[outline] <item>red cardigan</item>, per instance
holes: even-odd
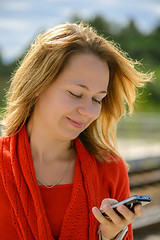
[[[10,137],[3,137],[0,141],[0,187],[1,191],[0,204],[1,208],[0,215],[0,239],[15,240],[21,239],[26,240],[53,240],[50,224],[47,217],[42,198],[41,193],[36,180],[32,157],[25,124],[18,134]],[[100,207],[101,201],[105,198],[113,198],[119,201],[129,197],[129,184],[127,171],[123,161],[119,158],[117,158],[117,162],[111,161],[110,163],[106,162],[102,164],[97,161],[92,154],[87,151],[77,138],[75,140],[77,155],[72,194],[67,210],[64,217],[59,240],[98,240],[97,228],[99,224],[93,215],[91,209],[95,206]],[[124,239],[128,240],[132,240],[133,238],[131,226],[129,226],[129,231]]]

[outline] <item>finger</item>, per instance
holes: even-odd
[[[104,204],[103,210],[108,216],[112,222],[113,223],[118,227],[121,229],[126,225],[126,220],[122,217],[124,216],[119,216],[115,211],[115,210],[111,208],[107,203],[105,206]]]
[[[101,204],[100,209],[101,207],[102,209],[105,204],[109,204],[110,206],[115,204],[119,202],[118,201],[114,199],[106,198],[105,200],[104,198]]]
[[[124,205],[119,205],[117,208],[118,212],[120,212],[120,213],[124,218],[126,220],[127,224],[129,224],[133,221],[135,217],[135,213],[134,213],[130,210]]]
[[[141,204],[137,204],[134,208],[135,215],[137,216],[141,216],[143,213],[143,208]]]
[[[103,224],[107,224],[107,218],[103,216],[99,209],[97,207],[93,207],[92,210],[92,212],[95,217],[99,222],[99,223]],[[109,223],[109,220],[108,221]]]

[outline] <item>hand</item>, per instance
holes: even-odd
[[[100,226],[99,227],[103,236],[108,239],[112,239],[126,226],[130,224],[134,220],[135,216],[141,216],[143,211],[142,205],[138,204],[134,207],[134,213],[128,209],[125,205],[119,205],[117,208],[117,210],[121,213],[123,217],[119,216],[110,206],[118,202],[114,199],[104,199],[101,204],[101,205],[100,209],[104,209],[103,210],[108,216],[109,217],[104,217],[101,213],[99,209],[97,207],[93,207],[92,210],[93,213],[96,219],[100,222]]]

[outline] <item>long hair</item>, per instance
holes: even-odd
[[[67,23],[48,30],[47,32],[39,35],[24,58],[20,66],[13,76],[7,96],[6,112],[3,122],[5,129],[5,134],[10,135],[16,134],[31,116],[39,95],[50,85],[55,81],[57,76],[63,69],[69,58],[78,53],[93,53],[108,64],[109,68],[110,76],[107,96],[103,99],[101,112],[99,117],[83,132],[79,136],[80,139],[84,146],[100,160],[104,159],[103,150],[116,154],[116,130],[117,124],[122,115],[126,113],[126,106],[131,113],[133,110],[133,104],[136,98],[136,88],[144,86],[145,82],[150,81],[152,76],[151,74],[145,74],[140,72],[135,69],[136,62],[127,57],[127,54],[123,52],[112,42],[107,40],[100,36],[91,28],[82,23],[78,24],[71,24]]]

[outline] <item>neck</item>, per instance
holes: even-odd
[[[68,159],[73,151],[72,142],[68,140],[62,140],[64,141],[55,138],[54,136],[50,136],[43,128],[40,128],[36,125],[35,127],[33,123],[29,122],[27,125],[27,131],[30,143],[31,150],[33,159],[33,161],[38,161],[49,164],[49,163],[53,163],[55,161],[64,160],[68,160]]]

